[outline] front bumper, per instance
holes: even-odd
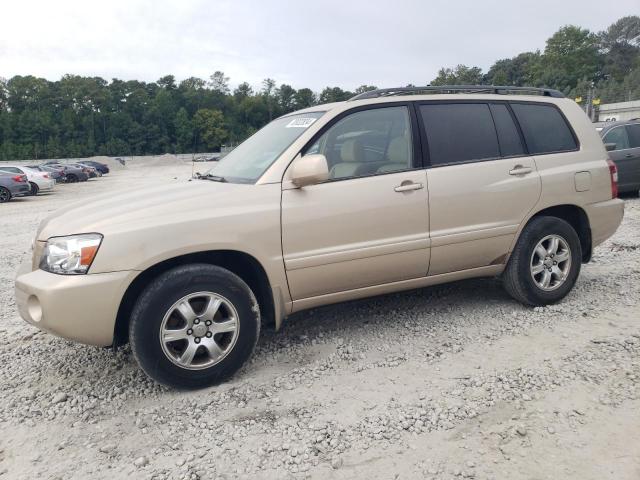
[[[101,346],[112,345],[117,312],[126,289],[138,272],[126,271],[81,275],[60,275],[49,273],[39,269],[32,271],[30,263],[24,263],[18,271],[15,283],[16,304],[21,317],[27,322],[45,331],[64,338],[86,344]]]
[[[618,198],[606,201],[589,204],[585,208],[590,223],[592,239],[592,247],[599,245],[613,235],[621,223],[624,215],[624,201]]]

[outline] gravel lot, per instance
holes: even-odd
[[[497,280],[481,279],[402,293],[313,310],[290,317],[280,333],[264,332],[252,362],[228,384],[196,392],[180,393],[153,384],[138,369],[128,347],[114,351],[78,345],[41,333],[20,320],[13,300],[13,276],[19,264],[30,256],[30,244],[38,223],[49,212],[76,200],[89,201],[93,195],[162,182],[185,181],[192,168],[186,164],[173,167],[129,168],[87,183],[58,186],[54,194],[16,200],[0,207],[0,457],[0,478],[123,478],[170,479],[240,478],[405,479],[640,479],[640,200],[627,198],[624,223],[614,237],[596,250],[593,262],[584,267],[575,289],[562,304],[546,308],[526,308],[508,298]]]

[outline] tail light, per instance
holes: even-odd
[[[84,168],[81,170],[85,173],[89,173],[89,170],[85,168]]]
[[[26,181],[26,177],[23,175],[17,175],[13,177],[12,176],[12,180],[18,183],[22,183]]]
[[[618,170],[616,165],[611,159],[607,159],[607,164],[608,164],[611,182],[611,188],[612,198],[618,198]]]
[[[49,177],[49,175],[48,174],[44,174],[43,177],[44,178],[48,179]]]

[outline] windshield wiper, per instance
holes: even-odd
[[[223,177],[210,174],[207,174],[199,176],[200,179],[212,180],[218,182],[225,183],[228,181]]]

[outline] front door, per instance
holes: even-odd
[[[618,187],[621,192],[636,191],[640,188],[640,124],[630,124],[617,126],[608,131],[603,138],[603,142],[615,144],[615,149],[609,152],[609,156],[615,163],[618,169]]]
[[[330,169],[330,179],[323,183],[302,188],[282,188],[282,238],[284,259],[291,296],[296,300],[426,276],[429,260],[428,217],[428,194],[425,171],[421,167],[414,142],[411,111],[408,104],[354,111],[340,117],[305,150],[303,154],[324,153]]]

